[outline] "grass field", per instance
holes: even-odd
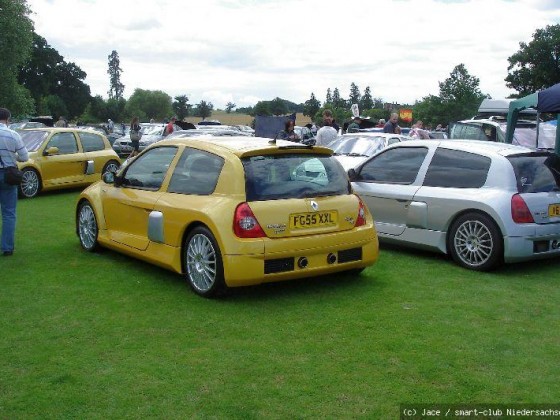
[[[123,418],[398,418],[400,403],[557,403],[560,399],[560,363],[559,262],[554,260],[508,266],[494,273],[476,273],[459,268],[441,255],[382,247],[379,262],[357,277],[339,275],[238,289],[222,300],[207,300],[194,295],[180,276],[110,251],[93,254],[82,251],[74,231],[74,207],[78,191],[46,194],[19,202],[16,251],[13,257],[0,257],[0,419]]]
[[[209,120],[219,120],[222,124],[227,125],[246,125],[250,126],[254,118],[249,115],[232,112],[228,113],[224,111],[213,111],[211,117],[207,118]],[[296,124],[301,126],[311,122],[310,118],[300,113],[296,113]],[[186,121],[196,124],[202,119],[198,117],[188,117]]]

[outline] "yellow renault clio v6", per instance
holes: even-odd
[[[33,198],[42,191],[65,188],[85,186],[101,179],[101,173],[109,171],[115,171],[120,165],[120,160],[105,136],[95,131],[71,128],[41,128],[19,131],[22,139],[29,153],[29,161],[18,163],[19,168],[23,171],[23,178],[19,190],[21,197]]]
[[[219,294],[227,288],[341,272],[358,273],[376,261],[378,256],[378,242],[372,216],[362,201],[352,190],[345,171],[332,155],[332,150],[292,142],[250,137],[198,137],[194,139],[171,139],[155,143],[115,174],[106,172],[101,181],[85,189],[79,197],[76,209],[76,231],[83,249],[93,251],[102,246],[184,274],[194,292],[207,297]]]

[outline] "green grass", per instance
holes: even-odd
[[[441,255],[382,247],[379,261],[360,277],[334,276],[236,289],[222,300],[209,300],[194,296],[181,276],[107,250],[96,254],[83,252],[74,231],[74,208],[78,191],[44,194],[32,200],[19,200],[16,251],[12,258],[0,257],[0,418],[204,418],[397,418],[399,403],[550,403],[559,401],[560,354],[559,263],[553,260],[507,266],[494,273],[475,273],[460,268]]]

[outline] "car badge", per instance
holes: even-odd
[[[313,201],[311,201],[310,204],[313,210],[316,211],[319,209],[319,206],[317,202]]]

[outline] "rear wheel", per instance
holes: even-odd
[[[197,227],[190,232],[185,241],[183,248],[183,258],[186,278],[194,292],[203,297],[212,297],[222,293],[226,289],[224,277],[222,259],[220,250],[214,237],[210,231],[204,227]]]
[[[81,246],[87,251],[92,252],[98,249],[99,246],[98,241],[98,227],[95,214],[91,205],[88,201],[84,201],[79,205],[76,222],[77,224],[77,230]]]
[[[500,232],[494,221],[489,216],[478,213],[469,213],[459,217],[452,225],[448,239],[448,248],[452,257],[457,264],[466,268],[478,271],[487,271],[496,268],[500,263],[503,257],[503,243]]]
[[[19,187],[19,192],[22,197],[28,198],[32,198],[36,196],[40,192],[41,186],[41,182],[40,177],[37,171],[31,168],[24,168],[22,172],[23,172],[22,181]]]

